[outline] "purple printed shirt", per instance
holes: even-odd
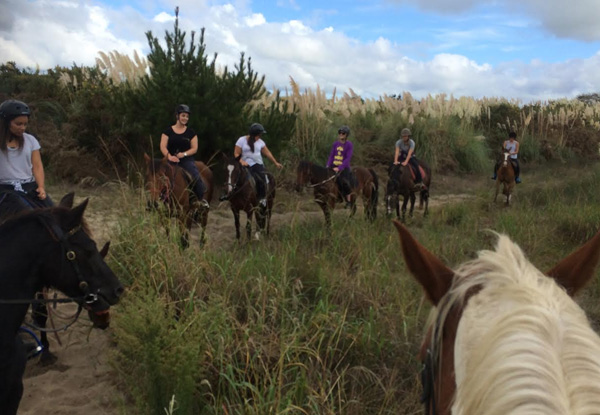
[[[327,164],[327,167],[338,167],[339,171],[341,171],[347,168],[350,168],[350,162],[352,157],[353,151],[353,145],[351,141],[346,141],[343,143],[337,140],[333,145],[331,150]]]

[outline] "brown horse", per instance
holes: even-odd
[[[421,348],[423,396],[426,414],[596,414],[600,405],[600,338],[592,328],[584,312],[572,298],[594,275],[600,256],[600,233],[560,262],[544,275],[529,262],[519,247],[506,236],[499,234],[496,249],[480,251],[478,257],[453,270],[446,267],[442,261],[418,243],[403,225],[395,221],[401,241],[403,255],[407,267],[434,306]]]
[[[499,163],[499,167],[497,170],[496,188],[494,202],[496,201],[499,193],[500,185],[503,184],[503,193],[506,197],[506,205],[508,206],[511,200],[512,192],[515,186],[515,174],[514,167],[512,163],[509,158],[510,154],[507,152],[503,152],[503,161]]]
[[[403,196],[402,211],[401,221],[405,221],[406,210],[409,199],[411,203],[410,205],[409,216],[412,217],[416,198],[415,193],[419,192],[420,197],[419,204],[419,209],[425,207],[424,212],[424,216],[428,216],[428,208],[429,192],[431,181],[431,168],[424,162],[419,160],[423,182],[426,187],[421,190],[415,189],[414,177],[409,165],[403,166],[400,164],[396,165],[392,164],[388,170],[389,179],[386,190],[386,211],[388,215],[391,215],[393,209],[395,209],[397,218],[400,218],[400,207],[399,196]]]
[[[244,211],[247,217],[246,228],[248,240],[251,240],[252,230],[252,220],[253,214],[256,218],[257,226],[257,231],[255,234],[255,240],[260,240],[260,235],[263,231],[269,236],[270,228],[270,221],[276,190],[276,183],[272,174],[267,172],[266,195],[267,203],[266,207],[260,206],[256,191],[255,181],[248,169],[240,164],[240,157],[228,157],[224,155],[224,162],[225,172],[227,179],[225,186],[226,190],[221,199],[229,201],[233,213],[236,232],[236,238],[239,240],[241,236],[240,229],[240,211]]]
[[[176,217],[181,233],[181,245],[185,248],[189,246],[189,233],[194,222],[201,226],[200,244],[204,244],[206,240],[205,233],[209,209],[205,208],[194,202],[195,197],[189,183],[190,179],[188,173],[180,167],[171,164],[165,159],[152,159],[144,153],[146,164],[146,185],[150,195],[149,207],[158,209],[161,204],[165,207],[169,217]],[[195,161],[206,189],[205,198],[210,203],[213,193],[213,174],[210,168],[201,162]]]
[[[341,202],[343,201],[336,182],[336,174],[332,169],[320,166],[308,161],[300,161],[297,171],[296,191],[301,191],[304,186],[314,189],[314,197],[315,201],[320,207],[324,214],[327,227],[331,228],[331,213],[335,207],[336,202]],[[358,194],[362,197],[366,218],[371,221],[376,220],[378,197],[378,177],[374,170],[363,167],[354,167],[352,171],[356,179],[355,185],[352,189],[351,195],[351,201],[350,218],[356,213],[356,201]]]

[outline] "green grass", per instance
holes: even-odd
[[[411,414],[420,411],[418,382],[420,365],[416,358],[429,305],[422,299],[422,292],[403,265],[397,237],[389,219],[381,216],[371,225],[359,214],[352,221],[335,214],[331,235],[323,229],[322,218],[276,227],[270,239],[255,243],[234,243],[221,249],[179,249],[176,235],[167,239],[156,217],[142,209],[143,204],[134,195],[119,220],[119,232],[113,240],[111,264],[129,287],[114,319],[116,369],[137,413],[154,414],[230,414]],[[600,168],[594,164],[581,169],[550,165],[535,171],[524,170],[524,184],[517,186],[513,205],[506,209],[501,202],[493,203],[493,183],[474,179],[470,199],[431,208],[430,217],[423,220],[420,210],[406,223],[420,242],[452,267],[472,258],[478,250],[492,247],[495,238],[491,230],[509,234],[539,268],[545,271],[600,229],[599,194],[593,190],[600,177]],[[600,308],[596,300],[600,286],[596,279],[578,299],[596,326],[600,319]],[[293,208],[298,202],[283,202],[282,207]]]

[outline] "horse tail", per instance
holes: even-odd
[[[379,188],[379,182],[378,177],[375,171],[371,168],[368,169],[371,174],[373,181],[373,190],[371,193],[370,203],[372,214],[373,221],[376,217],[378,200]]]

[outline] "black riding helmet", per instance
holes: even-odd
[[[184,104],[180,104],[179,106],[178,104],[176,111],[177,115],[181,114],[179,113],[184,113],[191,114],[190,108],[189,106]]]
[[[254,123],[250,126],[249,131],[249,135],[251,136],[255,136],[267,133],[263,126],[261,124],[257,123]]]
[[[345,126],[341,126],[338,130],[338,134],[340,133],[344,133],[348,138],[350,135],[350,128],[348,126],[344,125]]]
[[[0,106],[0,116],[6,119],[11,119],[23,115],[28,116],[32,115],[28,106],[28,105],[21,101],[15,100],[5,100]]]

